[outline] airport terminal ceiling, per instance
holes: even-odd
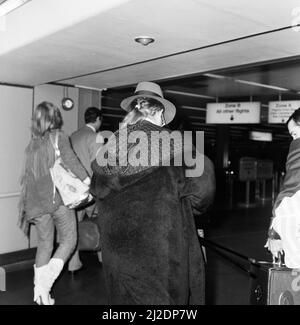
[[[231,154],[239,156],[246,155],[262,155],[267,158],[275,157],[283,166],[291,139],[285,124],[268,124],[268,105],[270,101],[300,100],[300,58],[275,62],[270,62],[227,69],[167,80],[158,81],[165,93],[165,97],[176,104],[177,110],[177,117],[170,127],[175,128],[179,127],[188,130],[200,130],[205,132],[205,142],[207,151],[212,151],[216,148],[217,132],[222,132],[222,125],[212,124],[206,124],[206,107],[207,103],[224,102],[261,102],[261,122],[257,124],[235,124],[227,125],[229,132],[229,138]],[[103,102],[104,122],[106,127],[116,128],[118,123],[122,120],[123,113],[119,105],[122,99],[133,93],[135,85],[128,87],[122,87],[109,89],[103,92]],[[253,131],[259,131],[272,133],[272,142],[263,142],[250,140],[249,133]]]
[[[132,93],[137,82],[144,80],[152,80],[160,83],[167,97],[177,105],[177,118],[171,127],[205,131],[206,148],[214,150],[217,145],[221,126],[205,124],[206,104],[215,102],[242,101],[258,101],[262,103],[261,123],[252,125],[241,124],[228,126],[230,145],[241,152],[255,152],[257,147],[262,147],[262,152],[279,151],[287,150],[290,140],[284,124],[267,124],[268,102],[272,100],[299,99],[298,91],[300,43],[299,38],[300,7],[297,0],[276,1],[268,0],[255,1],[219,0],[105,0],[101,1],[93,0],[32,0],[8,14],[5,20],[1,20],[0,47],[0,83],[33,86],[51,83],[109,90],[103,92],[104,128],[116,128],[124,113],[119,107],[121,99]],[[267,144],[249,140],[250,130],[272,131],[273,141]],[[156,41],[147,46],[142,46],[133,40],[140,35],[151,35]],[[145,11],[151,19],[145,19]]]

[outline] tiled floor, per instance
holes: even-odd
[[[56,305],[103,305],[107,304],[106,299],[105,286],[103,277],[102,266],[98,261],[97,255],[93,253],[83,253],[82,258],[85,268],[74,276],[72,276],[65,269],[55,284],[53,291],[53,295],[56,300]],[[0,305],[30,305],[34,304],[32,300],[33,296],[33,269],[28,269],[23,271],[13,272],[7,274],[7,292],[0,292]]]
[[[206,237],[215,242],[225,246],[242,254],[252,257],[258,260],[270,260],[270,257],[263,247],[265,242],[267,226],[268,227],[271,210],[270,206],[246,210],[242,209],[231,211],[217,210],[212,212],[211,224],[206,231]],[[102,267],[98,260],[96,255],[92,253],[84,253],[82,256],[85,266],[85,270],[72,277],[65,271],[57,282],[54,288],[54,295],[57,305],[103,305],[107,304]],[[249,301],[249,293],[250,279],[248,275],[237,267],[223,258],[217,255],[210,250],[207,250],[208,261],[207,270],[207,304],[216,305],[246,305]],[[28,305],[33,304],[32,299],[32,283],[33,271],[30,269],[7,274],[7,292],[0,292],[0,305]]]
[[[212,217],[213,223],[209,228],[206,234],[209,239],[214,242],[237,252],[248,257],[254,258],[259,261],[264,260],[270,261],[271,258],[264,246],[271,213],[271,206],[245,210],[224,211],[214,212]],[[208,249],[207,282],[207,304],[220,305],[245,305],[249,304],[249,294],[251,279],[247,273],[236,266],[226,259],[220,256]],[[237,262],[247,269],[249,264],[243,260],[227,254]]]

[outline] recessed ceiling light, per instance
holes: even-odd
[[[140,45],[146,46],[150,44],[151,43],[155,42],[155,39],[151,37],[147,36],[139,36],[135,38],[135,40],[136,42],[142,44]]]
[[[32,1],[30,0],[6,0],[0,3],[0,16],[4,16],[16,9],[20,7],[28,2]]]

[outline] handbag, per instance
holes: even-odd
[[[78,250],[81,251],[97,251],[101,250],[100,239],[100,234],[98,226],[92,218],[87,217],[82,220],[82,221],[78,223]]]
[[[73,174],[71,170],[65,167],[62,160],[58,146],[58,137],[59,133],[57,131],[56,133],[54,144],[50,135],[50,139],[55,151],[55,161],[53,166],[50,170],[50,173],[54,186],[53,200],[55,197],[56,188],[60,195],[65,206],[69,208],[74,208],[79,206],[90,201],[92,197],[89,193],[89,186],[81,181],[77,176]]]

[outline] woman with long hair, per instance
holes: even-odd
[[[37,304],[50,305],[54,305],[54,299],[51,298],[50,293],[53,284],[61,272],[65,263],[73,252],[77,242],[77,237],[76,220],[74,210],[68,209],[63,203],[59,194],[55,189],[49,170],[53,165],[55,161],[55,154],[54,145],[55,139],[58,135],[58,147],[64,164],[77,176],[88,185],[90,180],[86,172],[73,152],[68,138],[61,129],[63,122],[60,111],[56,106],[49,102],[43,102],[38,105],[34,111],[32,119],[32,138],[25,152],[25,164],[21,182],[22,190],[19,207],[20,213],[20,227],[28,234],[29,224],[34,224],[36,229],[38,242],[34,268],[34,300]],[[55,227],[59,240],[59,244],[53,255]]]
[[[97,221],[99,226],[105,279],[110,304],[142,304],[147,305],[166,304],[204,304],[204,262],[197,236],[194,218],[195,214],[201,215],[211,204],[214,196],[215,186],[213,164],[204,157],[204,171],[202,176],[188,178],[185,174],[186,166],[173,164],[173,160],[182,153],[182,145],[176,141],[171,144],[169,150],[162,149],[162,145],[152,146],[153,137],[159,134],[164,142],[172,132],[163,126],[171,122],[175,114],[175,106],[163,97],[159,85],[149,82],[140,82],[134,95],[122,101],[121,107],[128,112],[121,126],[100,150],[92,166],[94,172],[91,189],[97,200],[99,214]],[[141,141],[134,142],[134,137]],[[170,165],[166,164],[169,157]],[[102,157],[107,157],[105,163]]]

